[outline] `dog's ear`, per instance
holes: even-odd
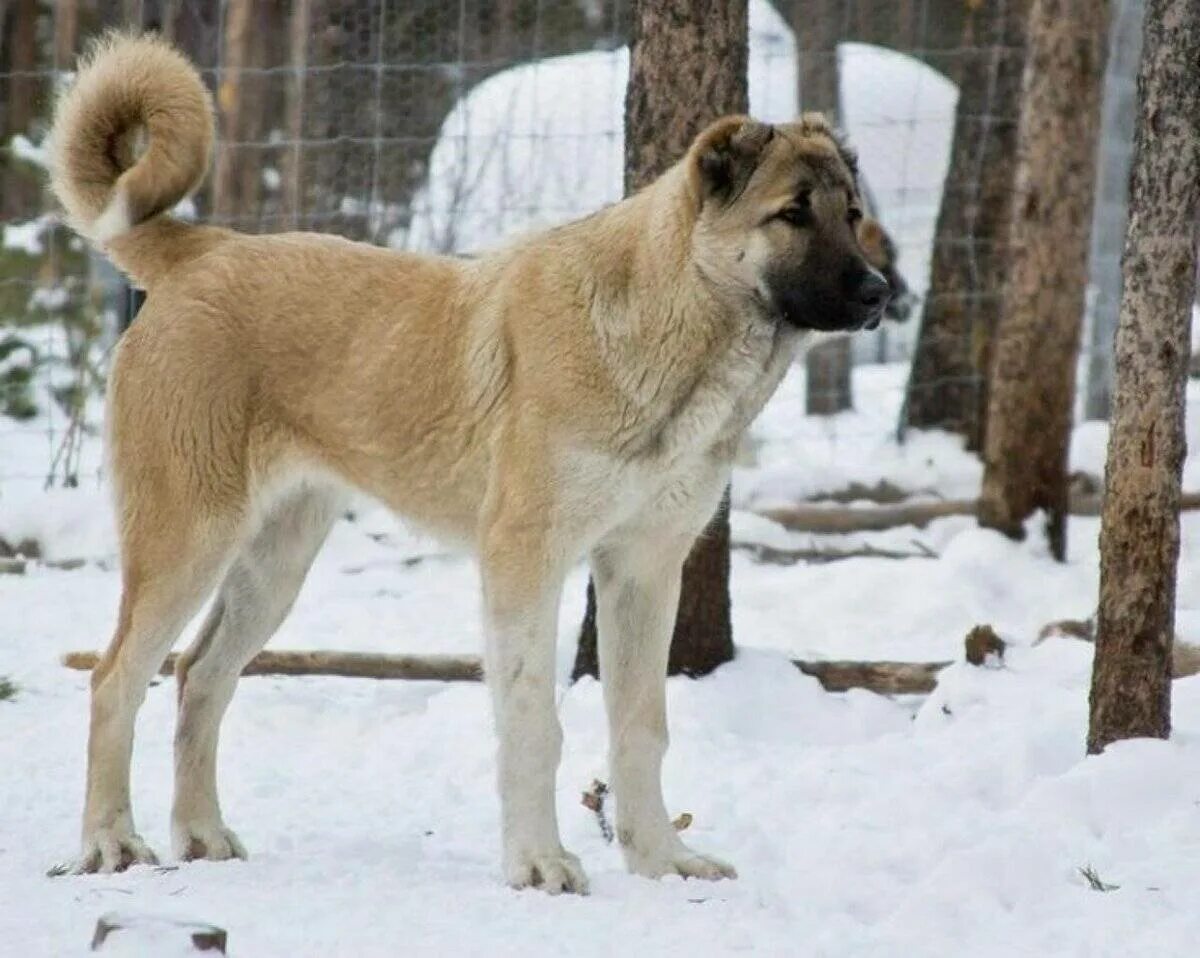
[[[717,120],[698,135],[689,152],[690,174],[694,184],[696,194],[701,203],[709,199],[715,199],[727,203],[737,198],[755,170],[767,145],[774,136],[774,128],[768,124],[758,122],[743,116],[729,116]]]
[[[804,135],[821,135],[829,139],[835,147],[840,158],[847,168],[856,186],[859,181],[859,174],[857,152],[850,146],[845,132],[837,129],[832,126],[824,114],[817,112],[807,112],[802,115],[800,122]]]

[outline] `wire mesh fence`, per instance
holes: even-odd
[[[248,230],[318,229],[399,249],[473,253],[520,231],[580,216],[621,197],[624,102],[632,0],[160,0],[17,0],[0,8],[0,211],[0,494],[18,485],[94,483],[101,474],[100,430],[106,360],[131,309],[129,292],[114,271],[59,223],[44,187],[44,139],[53,97],[89,38],[112,26],[159,30],[191,56],[215,95],[219,138],[209,179],[180,215]],[[919,302],[912,315],[829,355],[830,370],[808,362],[809,404],[826,390],[850,400],[850,363],[905,363],[918,353],[910,396],[939,395],[942,403],[977,404],[988,332],[1003,288],[1004,215],[1012,196],[1010,135],[1016,119],[1024,54],[1021,0],[986,5],[986,15],[960,0],[750,0],[750,100],[752,113],[771,122],[790,119],[802,108],[832,112],[858,148],[869,205],[890,235],[893,261]],[[1114,6],[1114,56],[1110,58],[1093,267],[1096,302],[1109,305],[1120,274],[1112,243],[1124,215],[1119,181],[1131,134],[1130,94],[1142,0],[1121,0]],[[822,419],[818,433],[837,443],[878,442],[895,429],[876,414]],[[1106,375],[1112,328],[1097,324],[1081,363],[1094,377]],[[882,396],[891,411],[901,408],[907,373],[897,364]],[[918,383],[922,350],[954,354]],[[927,330],[938,309],[954,318]],[[928,335],[916,335],[923,315]]]

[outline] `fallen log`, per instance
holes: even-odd
[[[243,670],[242,675],[332,676],[358,678],[477,682],[482,680],[482,664],[479,657],[468,655],[407,655],[330,651],[260,651]],[[74,670],[88,671],[95,667],[99,659],[97,652],[67,652],[62,658],[62,664]],[[172,652],[159,669],[160,674],[167,676],[173,675],[178,656]]]
[[[338,676],[342,677],[447,681],[481,681],[483,677],[482,662],[478,657],[441,655],[419,656],[370,653],[317,651],[264,651],[251,660],[242,675]],[[799,670],[817,679],[830,692],[842,692],[852,688],[862,688],[882,694],[925,694],[934,688],[936,673],[951,662],[920,663],[898,662],[791,660]],[[62,657],[62,664],[74,670],[87,671],[95,667],[99,659],[97,652],[69,652]],[[173,653],[167,657],[159,671],[164,676],[173,675],[178,656]]]
[[[924,559],[938,558],[936,553],[914,541],[914,545],[922,551],[911,552],[883,549],[867,545],[848,549],[828,548],[809,548],[799,549],[781,548],[759,543],[743,541],[733,541],[730,548],[749,553],[753,560],[760,563],[786,566],[803,562],[815,564],[824,564],[854,558],[879,558],[897,560],[913,558]]]
[[[978,499],[960,499],[923,502],[912,502],[876,507],[828,507],[816,505],[802,505],[754,510],[759,514],[778,523],[790,531],[829,534],[881,531],[906,525],[922,528],[937,519],[956,515],[973,516],[977,514]],[[1100,495],[1072,495],[1070,502],[1070,515],[1094,518],[1100,515],[1102,500]],[[1180,505],[1181,510],[1200,509],[1200,493],[1186,493],[1181,496]]]
[[[406,655],[329,651],[264,651],[255,656],[241,674],[246,675],[336,676],[357,678],[479,682],[484,678],[481,658],[470,655]],[[842,692],[858,688],[885,695],[927,694],[935,688],[938,674],[953,661],[917,662],[879,660],[790,660],[801,673],[816,678],[827,692]],[[980,666],[992,655],[1004,658],[1005,644],[989,626],[975,626],[964,639],[964,655],[967,662]],[[1200,647],[1177,641],[1174,646],[1174,678],[1200,673]],[[1052,623],[1043,629],[1038,641],[1065,635],[1091,641],[1081,622]],[[64,653],[61,664],[74,670],[89,671],[98,663],[99,654],[89,651]],[[172,654],[164,661],[159,674],[172,676],[178,655]]]
[[[949,661],[932,662],[860,661],[814,661],[797,659],[791,661],[803,673],[817,679],[828,692],[844,692],[855,688],[859,688],[885,695],[900,694],[927,694],[935,688],[938,672],[953,663]]]

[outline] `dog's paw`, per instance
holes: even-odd
[[[158,865],[157,857],[144,841],[132,829],[121,827],[91,829],[85,837],[80,857],[64,868],[51,870],[55,874],[69,872],[74,874],[107,873],[121,872],[136,864]]]
[[[510,856],[505,866],[506,880],[512,888],[534,887],[553,895],[565,892],[586,895],[589,889],[586,875],[577,856],[560,848],[554,852],[543,854],[517,854]]]
[[[629,870],[635,874],[655,879],[670,875],[679,875],[685,878],[695,878],[713,881],[723,879],[737,879],[737,872],[734,866],[716,857],[696,852],[680,843],[663,854],[641,853],[631,848],[626,848],[626,860]]]
[[[172,844],[176,857],[184,861],[204,860],[219,861],[248,858],[247,852],[235,833],[219,821],[211,822],[175,822],[172,829]]]

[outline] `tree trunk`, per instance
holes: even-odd
[[[54,48],[53,53],[55,69],[68,70],[73,68],[76,54],[79,29],[79,11],[78,0],[57,0],[54,6]]]
[[[245,167],[258,164],[260,158],[256,151],[243,145],[249,138],[248,131],[256,119],[256,99],[251,89],[262,78],[246,71],[254,65],[254,53],[258,49],[256,23],[259,0],[227,0],[224,21],[223,56],[216,99],[218,108],[220,133],[212,179],[212,210],[218,222],[246,227],[246,218],[258,212],[257,191],[251,196],[243,196],[242,191],[247,179]]]
[[[682,155],[698,133],[718,116],[747,112],[748,18],[746,0],[639,0],[634,5],[625,123],[626,129],[625,184],[627,194],[654,180]],[[681,597],[669,659],[668,674],[704,675],[734,657],[729,592],[729,492],[727,488],[716,517],[694,546],[683,568]],[[582,627],[573,675],[598,674],[594,588],[589,581],[586,612]]]
[[[799,47],[799,100],[802,110],[822,112],[835,125],[841,123],[840,96],[837,51],[842,29],[847,20],[847,7],[838,0],[816,0],[816,2],[795,5],[793,23]],[[806,353],[806,413],[826,415],[850,409],[852,405],[851,369],[851,346],[849,337],[841,337],[812,346]]]
[[[1058,561],[1065,560],[1068,499],[1068,455],[1075,389],[1075,375],[1083,317],[1108,19],[1107,0],[1033,0],[1029,28],[1029,55],[1023,82],[1021,115],[1017,136],[1017,181],[1012,203],[1010,274],[1005,286],[992,370],[979,515],[979,524],[1021,539],[1025,521],[1036,509],[1046,510],[1050,551]]]
[[[1191,311],[1196,289],[1196,254],[1200,216],[1200,6],[1193,0],[1149,0],[1144,25],[1144,41],[1138,86],[1141,107],[1134,148],[1127,233],[1123,259],[1124,290],[1116,343],[1116,390],[1106,469],[1106,490],[1100,538],[1101,562],[1096,648],[1090,699],[1089,752],[1098,753],[1114,740],[1144,736],[1166,738],[1170,731],[1170,687],[1179,532],[1180,480],[1185,451],[1184,414]]]
[[[964,435],[969,449],[982,450],[984,440],[987,370],[990,365],[992,336],[1000,306],[1000,294],[1008,273],[1008,230],[1015,175],[1015,142],[1025,50],[1029,0],[1009,0],[1005,3],[966,3],[960,45],[964,50],[955,79],[960,85],[951,158],[936,228],[930,278],[900,427],[944,428]]]
[[[289,142],[283,164],[282,186],[283,190],[282,205],[284,223],[287,228],[296,229],[301,225],[303,209],[302,200],[304,194],[301,143],[303,137],[306,83],[307,49],[311,20],[311,0],[296,0],[293,6],[289,27],[289,65],[292,71],[287,88],[286,103],[286,128]]]
[[[13,0],[2,12],[0,19],[3,34],[0,38],[0,121],[0,220],[17,221],[28,219],[37,213],[42,197],[37,174],[9,156],[5,147],[17,133],[30,136],[32,123],[41,100],[42,78],[34,74],[37,68],[37,35],[40,12],[37,0]]]
[[[719,116],[747,112],[748,25],[746,0],[635,0],[630,48],[630,74],[626,97],[625,132],[625,188],[630,194],[660,176],[686,151],[697,134]]]

